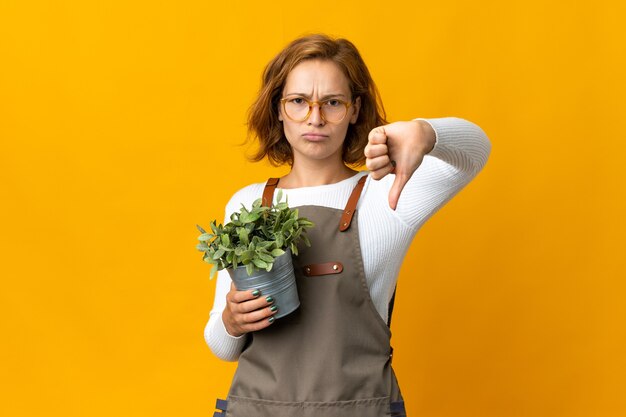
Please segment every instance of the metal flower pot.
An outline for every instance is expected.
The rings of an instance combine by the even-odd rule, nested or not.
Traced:
[[[245,266],[240,266],[235,269],[229,267],[227,270],[233,281],[237,290],[245,290],[256,289],[260,290],[262,295],[267,296],[272,296],[274,303],[278,308],[278,310],[274,317],[279,318],[286,316],[298,308],[300,304],[292,260],[292,255],[290,249],[287,249],[285,253],[276,258],[271,271],[267,272],[266,270],[256,271],[250,276],[247,273]]]

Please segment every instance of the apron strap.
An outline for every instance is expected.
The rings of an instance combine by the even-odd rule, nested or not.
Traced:
[[[359,199],[367,177],[367,175],[360,178],[352,192],[350,197],[347,203],[340,221],[339,230],[342,232],[349,228]],[[267,207],[271,206],[273,199],[273,195],[279,181],[279,178],[269,178],[266,184],[263,192],[262,205]]]
[[[358,182],[354,188],[345,208],[341,218],[339,226],[339,230],[342,232],[346,231],[350,226],[355,210],[367,177],[367,175],[361,177]]]
[[[279,178],[269,178],[266,184],[263,192],[262,201],[262,206],[271,207],[273,200],[273,195],[279,181]]]

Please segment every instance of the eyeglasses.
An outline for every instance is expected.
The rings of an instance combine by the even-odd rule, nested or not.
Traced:
[[[338,123],[342,121],[347,114],[348,110],[352,103],[333,98],[322,101],[311,101],[303,97],[297,96],[283,98],[280,100],[282,104],[284,112],[290,119],[296,122],[301,122],[307,119],[311,114],[314,105],[318,105],[320,109],[320,115],[323,120],[330,123]]]

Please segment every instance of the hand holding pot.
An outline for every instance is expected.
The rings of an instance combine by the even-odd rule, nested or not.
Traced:
[[[253,290],[238,291],[231,281],[231,287],[226,296],[226,306],[222,314],[222,319],[227,331],[231,336],[238,337],[250,332],[260,330],[267,327],[273,323],[274,319],[273,315],[278,311],[274,306],[275,311],[272,310],[273,304],[273,299],[267,300],[266,296],[261,296],[260,293],[255,295]]]

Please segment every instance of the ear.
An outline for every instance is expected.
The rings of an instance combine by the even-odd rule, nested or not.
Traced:
[[[353,105],[351,106],[353,110],[353,113],[350,119],[350,124],[355,124],[358,119],[358,117],[360,109],[361,101],[361,96],[357,97]]]

